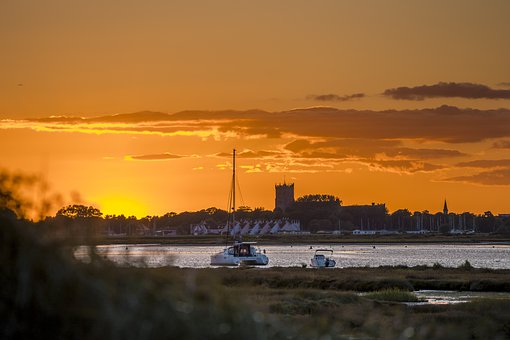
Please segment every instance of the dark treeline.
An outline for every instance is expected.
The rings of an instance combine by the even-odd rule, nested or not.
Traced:
[[[481,215],[465,212],[459,214],[423,211],[412,212],[406,209],[399,209],[390,214],[384,204],[344,206],[339,198],[333,195],[316,194],[299,197],[286,211],[279,210],[271,211],[261,208],[239,207],[236,212],[236,220],[253,221],[274,221],[284,219],[299,221],[303,232],[333,232],[350,233],[356,230],[367,231],[416,232],[453,233],[510,233],[510,217],[496,216],[489,211]],[[228,211],[212,207],[193,212],[169,212],[162,216],[147,216],[142,218],[120,215],[105,215],[95,207],[80,205],[71,205],[63,207],[53,216],[48,217],[48,212],[60,200],[54,195],[45,195],[43,200],[36,205],[22,194],[43,186],[40,178],[0,171],[0,205],[13,212],[19,217],[25,217],[27,211],[36,211],[37,227],[52,234],[63,236],[91,236],[95,235],[126,236],[156,236],[189,235],[192,225],[203,224],[212,229],[223,227],[228,219]]]
[[[302,231],[317,232],[335,232],[350,233],[355,230],[368,231],[415,232],[452,233],[510,233],[510,218],[496,217],[489,211],[481,215],[477,215],[467,212],[459,214],[431,213],[427,211],[418,211],[412,212],[406,209],[399,209],[390,214],[384,204],[344,206],[339,198],[331,195],[307,195],[297,199],[286,211],[277,210],[273,211],[242,206],[236,211],[236,219],[248,221],[268,221],[282,219],[299,220]],[[114,236],[162,236],[190,234],[190,226],[202,223],[212,229],[224,227],[228,216],[227,211],[213,207],[193,212],[170,212],[162,216],[147,216],[142,218],[120,215],[103,215],[97,208],[80,205],[70,205],[59,210],[55,217],[49,217],[39,223],[58,233],[76,234],[85,230],[92,234],[100,234]]]

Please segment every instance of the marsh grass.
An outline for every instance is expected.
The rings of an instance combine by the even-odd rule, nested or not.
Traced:
[[[369,299],[382,301],[399,302],[418,302],[420,301],[415,294],[411,292],[398,289],[387,289],[383,290],[367,293],[362,296]]]
[[[317,271],[312,269],[294,268],[266,268],[262,269],[248,268],[242,270],[204,269],[204,272],[213,272],[219,276],[222,283],[228,287],[251,286],[259,286],[264,288],[281,289],[318,289],[334,291],[346,291],[369,292],[387,289],[396,289],[408,291],[421,290],[491,291],[496,292],[510,292],[510,270],[481,269],[475,268],[468,270],[460,268],[444,268],[400,267],[358,268],[339,268],[326,271]]]

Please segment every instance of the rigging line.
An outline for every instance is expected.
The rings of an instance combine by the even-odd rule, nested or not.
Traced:
[[[225,244],[226,248],[228,246],[228,242],[230,230],[230,225],[234,223],[231,223],[230,221],[231,217],[232,201],[232,187],[231,188],[229,192],[227,207],[227,215],[225,239]],[[232,183],[231,182],[231,187],[232,185]]]
[[[232,181],[230,184],[230,188],[228,197],[227,208],[226,210],[229,215],[232,211]]]
[[[238,190],[240,195],[241,201],[242,204],[240,205],[244,206],[245,204],[241,189],[239,182],[238,175],[236,178],[236,182]]]

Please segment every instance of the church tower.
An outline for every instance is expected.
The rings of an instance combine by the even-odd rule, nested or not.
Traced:
[[[276,184],[275,187],[276,194],[275,201],[275,210],[280,209],[284,212],[289,207],[294,203],[294,183],[290,184],[286,184],[285,182],[282,184]]]
[[[448,215],[448,209],[446,200],[445,198],[443,212],[444,215]]]

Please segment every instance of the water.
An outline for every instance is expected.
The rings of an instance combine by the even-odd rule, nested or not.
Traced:
[[[418,303],[407,303],[411,305],[428,304],[449,304],[464,303],[480,299],[489,299],[500,300],[502,299],[510,301],[510,294],[503,292],[482,292],[460,291],[429,290],[420,290],[415,292],[416,296],[424,302]]]
[[[475,245],[449,244],[387,244],[381,245],[333,244],[328,246],[322,245],[307,245],[270,245],[260,246],[260,250],[265,249],[270,261],[268,266],[294,267],[309,264],[315,250],[319,248],[326,248],[333,249],[337,267],[370,267],[403,265],[410,266],[440,264],[445,267],[457,267],[468,260],[474,268],[510,269],[510,244],[479,244]],[[151,267],[158,267],[171,265],[181,267],[203,268],[210,267],[210,255],[222,250],[224,246],[173,245],[144,244],[142,245],[103,245],[97,247],[98,253],[116,263],[123,265],[143,265]],[[75,257],[87,260],[87,247],[79,247],[75,252]]]

